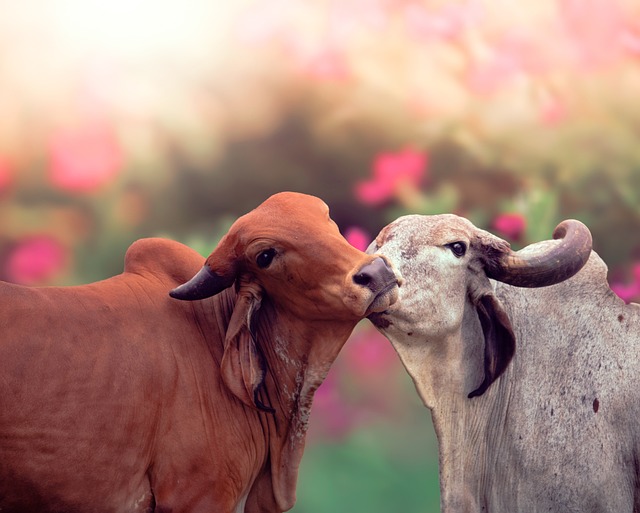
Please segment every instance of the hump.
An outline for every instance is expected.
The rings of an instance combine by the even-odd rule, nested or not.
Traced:
[[[595,251],[592,251],[588,261],[581,270],[572,277],[555,285],[537,288],[523,288],[497,283],[500,298],[505,301],[516,311],[521,310],[531,312],[535,310],[551,317],[557,317],[560,311],[567,312],[574,312],[578,309],[586,311],[595,308],[599,310],[608,309],[616,310],[624,306],[624,302],[611,291],[607,278],[608,267]]]
[[[181,283],[189,280],[204,264],[204,257],[194,250],[183,244],[168,239],[158,238],[146,238],[135,241],[128,249],[125,255],[124,272],[143,275],[167,276],[176,282]]]

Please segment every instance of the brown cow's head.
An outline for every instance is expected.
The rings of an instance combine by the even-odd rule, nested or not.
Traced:
[[[238,219],[206,260],[205,265],[190,281],[170,292],[172,297],[185,300],[199,300],[215,295],[235,284],[237,297],[227,331],[221,369],[224,383],[244,403],[259,410],[273,412],[266,393],[261,393],[268,372],[285,395],[298,398],[297,415],[304,418],[291,420],[297,432],[292,439],[301,437],[313,392],[321,382],[330,365],[356,323],[369,314],[386,310],[397,298],[398,280],[386,260],[376,255],[368,255],[352,247],[341,235],[336,224],[331,220],[327,205],[316,197],[295,193],[286,192],[274,195],[254,210]],[[274,348],[266,345],[274,345],[280,366],[288,363],[294,368],[297,391],[286,389],[274,375],[267,357],[274,354]],[[301,338],[300,325],[313,327]],[[301,362],[308,367],[301,372]]]

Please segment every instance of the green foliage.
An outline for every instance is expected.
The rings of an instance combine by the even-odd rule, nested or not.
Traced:
[[[424,423],[420,427],[425,429],[418,430],[413,426],[393,426],[387,425],[355,431],[339,443],[317,443],[307,447],[300,472],[298,504],[292,511],[296,513],[323,513],[329,511],[347,511],[355,513],[388,513],[394,511],[409,513],[437,513],[439,509],[439,499],[437,459],[433,446],[433,433]]]

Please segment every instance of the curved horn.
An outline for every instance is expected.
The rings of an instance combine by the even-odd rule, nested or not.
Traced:
[[[197,274],[187,282],[170,291],[169,294],[172,298],[183,300],[199,300],[207,298],[217,294],[232,285],[235,279],[235,275],[229,276],[220,275],[213,272],[206,263]]]
[[[558,225],[554,231],[553,237],[557,242],[538,251],[527,248],[517,252],[510,251],[502,256],[487,262],[486,269],[488,277],[508,284],[521,287],[542,287],[559,283],[575,275],[586,263],[590,255],[592,247],[592,238],[589,229],[582,223],[576,220],[565,220]]]

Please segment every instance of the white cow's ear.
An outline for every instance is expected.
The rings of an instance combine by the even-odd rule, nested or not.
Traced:
[[[230,320],[225,340],[223,357],[221,363],[221,370],[224,383],[235,396],[247,405],[262,411],[273,413],[273,408],[264,404],[259,397],[266,371],[265,361],[258,343],[254,326],[257,315],[261,302],[261,291],[258,285],[245,283],[240,285],[233,313]]]
[[[515,352],[515,338],[510,321],[501,303],[493,293],[489,292],[480,296],[476,302],[476,308],[481,324],[484,336],[484,380],[477,389],[471,392],[468,396],[470,398],[482,395],[504,371],[510,362]]]

